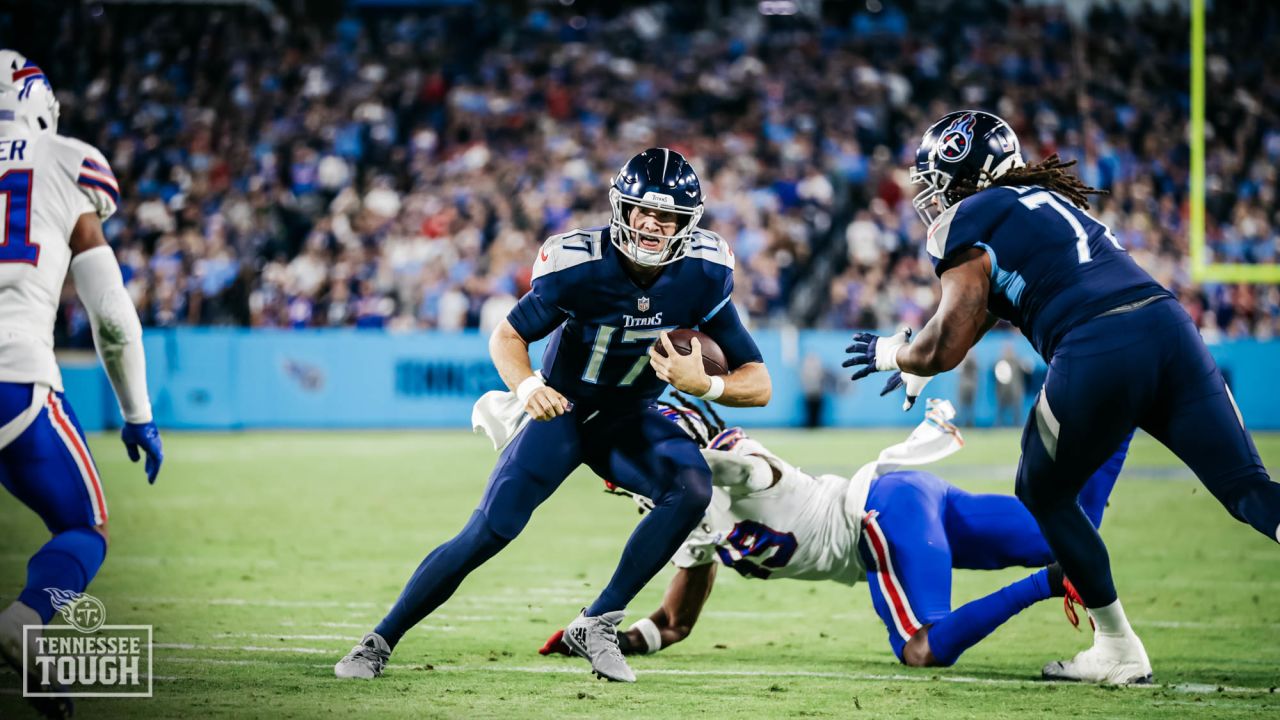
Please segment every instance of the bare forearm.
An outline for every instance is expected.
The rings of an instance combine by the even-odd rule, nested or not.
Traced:
[[[672,579],[664,596],[662,605],[648,618],[658,630],[663,648],[683,640],[690,634],[713,587],[717,567],[714,562],[705,565],[680,569]],[[627,639],[622,643],[627,653],[645,653],[651,651],[642,633],[636,629],[630,629],[625,634]]]
[[[724,376],[725,390],[716,402],[730,407],[764,407],[771,398],[771,380],[767,367],[762,363],[754,362],[745,364]]]
[[[533,374],[527,343],[519,336],[508,322],[503,321],[490,336],[489,347],[491,358],[500,376],[509,389],[513,391],[526,379]]]
[[[988,309],[989,275],[989,261],[982,249],[974,248],[953,266],[942,273],[942,300],[936,313],[913,341],[899,350],[897,356],[898,367],[904,372],[927,377],[951,370],[961,363],[971,348],[993,323]]]
[[[940,322],[938,315],[925,326],[914,341],[902,348],[897,355],[899,368],[904,372],[926,377],[932,376],[951,370],[960,364],[979,336],[979,328],[973,324]]]

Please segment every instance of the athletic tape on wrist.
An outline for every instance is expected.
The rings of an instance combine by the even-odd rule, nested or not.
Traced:
[[[661,634],[655,623],[649,618],[643,618],[632,625],[628,630],[634,630],[640,633],[645,642],[646,646],[645,654],[652,654],[661,649],[662,643]]]
[[[538,389],[545,387],[545,383],[540,375],[536,373],[519,384],[516,390],[517,397],[522,405],[527,404],[529,397]]]
[[[723,394],[725,387],[725,383],[722,377],[717,375],[709,376],[710,382],[710,386],[706,392],[698,397],[706,401],[715,401]]]

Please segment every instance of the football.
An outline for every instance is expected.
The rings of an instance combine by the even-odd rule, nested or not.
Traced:
[[[684,355],[692,354],[691,340],[696,337],[699,341],[702,355],[704,371],[709,375],[723,375],[728,373],[727,361],[722,349],[711,337],[699,331],[688,329],[676,329],[668,333],[668,337],[679,354]],[[663,358],[667,356],[665,345],[659,340],[656,345],[657,351]]]

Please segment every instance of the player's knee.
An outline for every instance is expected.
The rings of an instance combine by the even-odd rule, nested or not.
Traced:
[[[682,468],[678,473],[676,485],[677,500],[682,510],[694,514],[701,515],[710,504],[712,496],[712,489],[711,474],[708,469],[695,467]]]
[[[104,554],[109,547],[109,534],[107,525],[105,522],[92,528],[101,536],[103,543]]]
[[[951,663],[944,663],[934,656],[928,642],[928,633],[926,629],[913,635],[909,641],[904,645],[900,660],[906,665],[912,667],[947,667]]]

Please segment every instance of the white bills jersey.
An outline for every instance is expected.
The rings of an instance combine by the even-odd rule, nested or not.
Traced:
[[[95,213],[103,220],[115,211],[119,198],[119,186],[103,155],[86,143],[52,134],[34,134],[19,129],[15,123],[0,123],[0,382],[43,383],[62,391],[61,377],[53,354],[53,330],[60,297],[71,259],[70,236],[82,214]]]
[[[857,548],[870,478],[852,479],[835,475],[810,475],[778,458],[753,439],[744,436],[727,449],[707,450],[703,453],[724,453],[764,459],[777,481],[764,489],[752,491],[742,487],[724,487],[713,474],[713,497],[702,523],[672,560],[677,567],[693,567],[718,560],[746,576],[762,578],[789,578],[809,580],[831,580],[852,585],[866,576]]]
[[[713,472],[713,496],[702,522],[671,560],[678,567],[686,568],[718,561],[749,577],[836,581],[850,586],[865,578],[865,570],[858,549],[869,490],[877,478],[903,466],[928,464],[957,451],[964,445],[959,432],[950,422],[956,413],[948,401],[929,400],[926,418],[905,441],[882,451],[877,459],[861,467],[851,478],[828,474],[814,476],[792,466],[737,429],[719,434],[703,452]],[[742,482],[743,472],[725,454],[744,459],[764,459],[773,475],[764,482]]]

